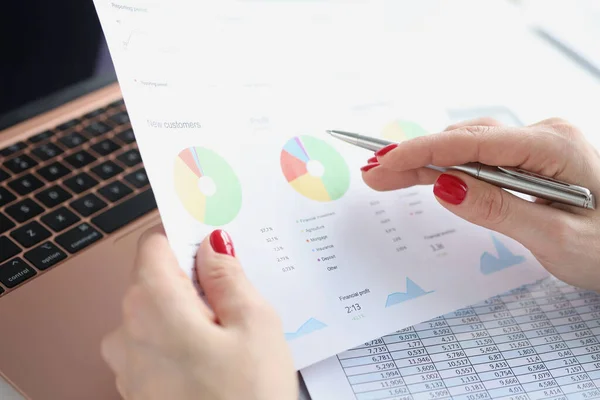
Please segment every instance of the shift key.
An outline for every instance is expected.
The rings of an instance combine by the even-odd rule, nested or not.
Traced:
[[[16,258],[0,266],[0,282],[9,288],[13,288],[23,282],[32,277],[36,275],[34,268],[30,266],[24,261],[20,258]]]
[[[56,238],[56,242],[71,254],[77,253],[78,251],[82,250],[102,238],[102,234],[95,229],[90,225],[86,223],[83,223],[61,235]]]

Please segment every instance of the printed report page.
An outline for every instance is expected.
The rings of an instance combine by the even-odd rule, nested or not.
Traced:
[[[368,341],[548,276],[526,249],[508,238],[467,223],[448,212],[434,199],[430,185],[378,193],[363,183],[360,168],[373,153],[333,139],[324,132],[329,129],[353,131],[398,142],[441,131],[450,123],[442,107],[413,78],[419,75],[418,63],[402,68],[410,73],[399,75],[401,63],[393,49],[402,40],[387,31],[386,2],[372,1],[304,2],[238,1],[200,2],[192,0],[95,0],[144,162],[171,246],[184,270],[192,277],[197,246],[214,228],[226,229],[233,238],[237,253],[250,280],[279,312],[298,370]]]

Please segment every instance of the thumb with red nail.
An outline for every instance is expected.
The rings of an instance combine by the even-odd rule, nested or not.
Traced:
[[[122,324],[101,343],[103,357],[115,374],[117,390],[124,399],[162,400],[167,399],[193,399],[222,400],[237,399],[296,400],[298,396],[298,384],[290,350],[287,345],[278,316],[247,279],[236,255],[232,237],[222,230],[216,230],[201,243],[196,258],[196,273],[206,301],[200,298],[191,280],[181,271],[162,230],[153,230],[141,239],[135,266],[134,281],[124,299]]]

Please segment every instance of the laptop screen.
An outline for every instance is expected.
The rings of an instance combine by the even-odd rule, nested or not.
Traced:
[[[0,36],[10,40],[0,40],[0,117],[34,102],[67,88],[95,77],[106,75],[114,75],[114,71],[92,0],[29,0],[11,2],[0,26]]]

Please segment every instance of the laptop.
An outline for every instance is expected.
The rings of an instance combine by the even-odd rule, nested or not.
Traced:
[[[92,2],[55,1],[50,8],[44,1],[29,2],[25,5],[15,4],[14,25],[20,34],[10,36],[19,44],[3,42],[0,75],[0,373],[25,399],[119,399],[113,375],[100,356],[101,338],[120,323],[121,299],[128,285],[137,243],[141,233],[159,222],[156,205],[136,143]],[[27,8],[22,14],[16,9]]]

